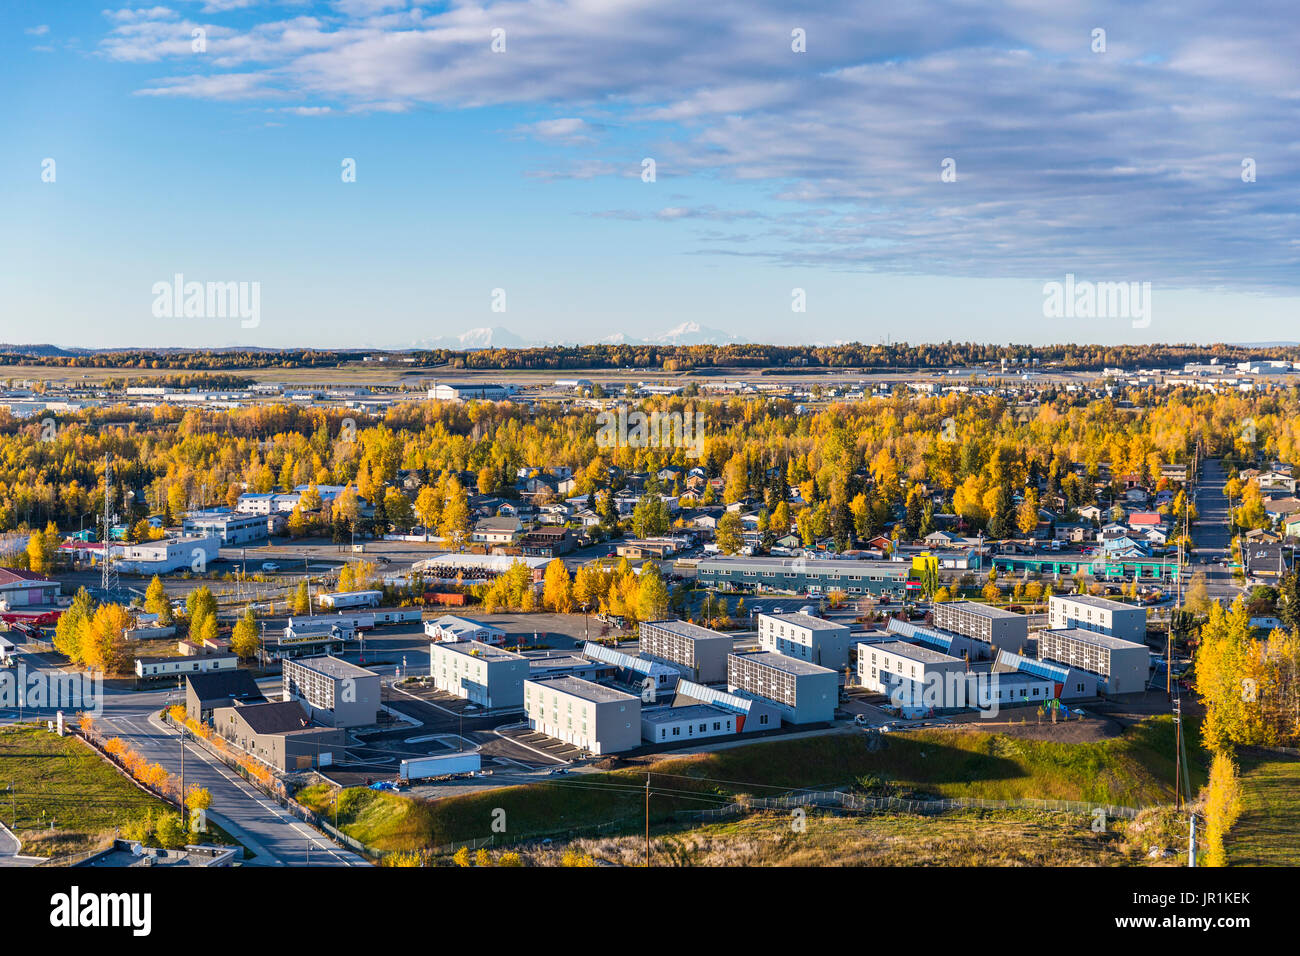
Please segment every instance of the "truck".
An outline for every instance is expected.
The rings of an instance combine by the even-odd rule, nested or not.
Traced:
[[[475,772],[481,770],[481,758],[478,752],[463,753],[463,752],[407,760],[402,760],[399,766],[399,779],[404,782]]]

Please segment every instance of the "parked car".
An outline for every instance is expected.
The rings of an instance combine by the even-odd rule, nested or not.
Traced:
[[[262,571],[273,572],[280,570],[279,565],[274,562],[268,561],[262,563],[261,569]]]

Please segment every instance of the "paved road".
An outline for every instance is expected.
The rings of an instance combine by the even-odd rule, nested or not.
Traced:
[[[1209,595],[1212,599],[1230,601],[1241,593],[1241,589],[1232,579],[1230,570],[1218,564],[1221,560],[1230,559],[1231,537],[1228,521],[1228,502],[1223,493],[1226,477],[1221,461],[1206,458],[1202,464],[1201,478],[1195,492],[1195,504],[1199,517],[1192,536],[1195,544],[1191,558],[1193,564],[1189,570],[1192,574],[1205,573]],[[1202,558],[1208,558],[1209,564],[1199,564]]]
[[[336,866],[369,865],[363,858],[335,844],[266,797],[198,745],[190,741],[185,752],[185,783],[206,787],[212,795],[211,818],[247,846],[255,854],[245,865]],[[180,739],[175,731],[159,722],[155,714],[179,696],[175,686],[162,687],[140,692],[104,687],[98,727],[106,735],[117,736],[151,762],[161,763],[169,772],[179,777],[181,761]],[[49,662],[37,654],[20,653],[19,658],[30,674],[56,672]],[[23,716],[53,718],[55,707],[26,708]],[[17,718],[17,711],[0,711],[0,724]],[[264,685],[269,689],[280,680],[275,678]]]

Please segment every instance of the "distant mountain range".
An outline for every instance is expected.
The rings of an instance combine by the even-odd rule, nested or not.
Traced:
[[[503,327],[483,327],[470,329],[456,336],[442,336],[413,343],[414,348],[464,350],[498,348],[519,348],[589,344],[570,340],[527,339]],[[743,341],[737,336],[688,321],[658,334],[642,338],[622,332],[601,338],[590,344],[610,345],[721,345]]]

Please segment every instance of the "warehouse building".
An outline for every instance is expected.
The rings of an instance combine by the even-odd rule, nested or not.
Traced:
[[[1056,662],[1101,676],[1100,689],[1109,694],[1139,693],[1145,689],[1149,677],[1150,653],[1146,645],[1100,633],[1075,628],[1043,630],[1038,633],[1038,657],[1043,660]]]
[[[1137,643],[1144,643],[1146,635],[1146,612],[1144,608],[1089,595],[1074,595],[1062,596],[1054,595],[1049,599],[1048,626],[1053,630],[1078,629],[1104,634]]]
[[[31,571],[20,569],[0,568],[0,597],[10,608],[39,606],[54,604],[61,592],[61,584],[57,581]]]
[[[301,702],[310,718],[328,726],[345,728],[375,725],[380,704],[380,676],[374,672],[332,656],[284,661],[282,673],[283,700]]]
[[[753,558],[725,556],[712,556],[701,559],[696,565],[696,579],[700,587],[731,591],[755,592],[773,590],[817,594],[839,589],[850,595],[870,595],[900,598],[905,597],[911,565],[901,562],[822,559]]]
[[[641,744],[641,698],[600,684],[571,677],[558,677],[545,680],[527,680],[524,686],[524,710],[532,729],[598,755],[633,749]]]
[[[488,710],[517,709],[523,707],[524,685],[530,674],[528,659],[523,656],[480,641],[436,642],[430,645],[430,673],[436,689],[467,700]]]
[[[850,627],[832,622],[800,613],[779,614],[759,613],[758,618],[758,635],[761,649],[808,661],[829,668],[840,669],[849,665]]]
[[[935,628],[972,638],[999,649],[1005,649],[1018,652],[1026,646],[1029,634],[1028,619],[1025,615],[977,602],[961,601],[937,603],[933,606],[932,621]]]
[[[728,691],[758,697],[775,705],[782,719],[787,723],[800,724],[832,721],[839,697],[839,676],[836,671],[805,661],[772,652],[761,651],[742,654],[733,653],[728,656]]]
[[[729,635],[685,621],[675,620],[652,621],[639,624],[639,649],[643,656],[676,665],[689,677],[702,683],[721,683],[727,679],[727,658],[734,646],[734,639]]]

